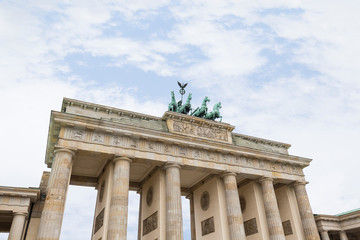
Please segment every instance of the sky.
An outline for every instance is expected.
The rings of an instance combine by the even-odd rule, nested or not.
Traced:
[[[16,1],[0,0],[0,73],[1,131],[0,186],[38,187],[42,171],[49,170],[44,163],[48,129],[51,110],[60,111],[62,99],[67,97],[161,117],[170,101],[170,91],[175,91],[179,100],[177,81],[189,83],[186,90],[193,94],[192,106],[199,106],[205,95],[212,99],[208,107],[221,100],[223,121],[236,126],[234,132],[292,144],[289,154],[313,159],[310,166],[304,170],[308,181],[307,190],[314,213],[335,214],[360,207],[359,169],[360,101],[360,2],[356,0],[283,1],[279,0],[237,1],[216,0],[178,1],[157,0],[108,1],[80,0],[76,1],[38,0]],[[90,239],[96,191],[92,188],[70,186],[61,235],[61,239],[85,240]],[[130,192],[128,239],[136,239],[138,198],[136,193]],[[184,200],[184,222],[188,222],[188,203]],[[184,228],[185,239],[190,239],[187,224]],[[0,239],[6,239],[5,234],[0,234]]]

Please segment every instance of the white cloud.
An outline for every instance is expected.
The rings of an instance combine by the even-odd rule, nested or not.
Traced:
[[[132,66],[144,72],[155,73],[162,81],[166,76],[182,81],[191,81],[194,102],[202,100],[203,94],[212,98],[211,107],[215,101],[222,101],[224,121],[237,126],[238,132],[292,143],[291,153],[315,159],[306,171],[307,179],[311,181],[308,189],[314,212],[333,213],[359,207],[359,193],[354,191],[351,183],[355,182],[359,165],[356,149],[357,137],[360,133],[356,126],[360,125],[360,71],[358,66],[360,53],[359,3],[355,0],[337,1],[199,1],[183,1],[174,3],[167,1],[101,1],[39,1],[17,2],[0,2],[0,73],[0,99],[4,116],[0,120],[3,127],[1,143],[4,162],[0,177],[1,185],[28,186],[37,186],[44,166],[44,158],[50,109],[60,110],[61,99],[65,96],[159,116],[163,114],[167,103],[159,102],[159,97],[153,94],[153,100],[141,101],[139,87],[127,88],[102,83],[100,78],[90,82],[66,59],[76,53],[82,56],[105,57],[106,66],[117,67]],[[283,73],[273,66],[275,59],[281,66],[298,67],[286,76],[276,76]],[[144,34],[140,36],[133,35],[124,29],[125,22]],[[75,61],[77,66],[90,67],[87,57]],[[129,213],[131,223],[136,220],[135,206],[131,206]],[[156,17],[169,26],[150,26]],[[258,79],[253,76],[264,71],[271,79]],[[263,53],[267,50],[274,53],[274,59]]]

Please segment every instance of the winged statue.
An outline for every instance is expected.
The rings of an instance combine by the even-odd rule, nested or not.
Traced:
[[[178,84],[181,89],[184,89],[187,85],[188,83],[183,84],[178,81],[177,82]]]

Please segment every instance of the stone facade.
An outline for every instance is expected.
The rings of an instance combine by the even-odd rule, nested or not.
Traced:
[[[46,191],[46,196],[38,207],[38,222],[31,220],[31,239],[59,239],[68,184],[95,187],[98,191],[97,201],[95,209],[92,239],[126,239],[128,196],[128,190],[140,192],[139,229],[139,240],[155,239],[172,240],[183,239],[181,196],[187,196],[190,200],[192,240],[221,239],[225,240],[246,239],[250,240],[261,239],[267,240],[320,239],[304,185],[305,179],[302,169],[310,165],[310,159],[288,155],[289,144],[233,133],[234,127],[229,124],[217,122],[167,111],[161,118],[71,99],[64,99],[61,112],[52,111],[51,116],[45,163],[52,169]],[[24,220],[20,217],[14,218],[14,227],[21,225]]]
[[[323,214],[315,215],[316,224],[318,229],[321,234],[322,240],[360,240],[360,209],[356,209],[351,211],[335,215],[325,215]]]

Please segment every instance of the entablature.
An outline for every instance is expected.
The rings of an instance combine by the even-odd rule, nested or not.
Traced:
[[[140,152],[178,158],[179,159],[190,159],[196,165],[195,161],[203,161],[235,166],[262,171],[288,174],[292,175],[303,176],[302,169],[309,165],[310,159],[283,154],[262,151],[255,149],[238,146],[231,144],[208,139],[201,138],[166,132],[161,132],[150,129],[146,129],[135,126],[124,125],[124,124],[70,114],[57,112],[52,112],[48,143],[48,149],[46,157],[46,162],[51,168],[54,146],[60,142],[68,146],[73,146],[74,148],[87,145],[87,150],[91,149],[90,145],[99,145],[114,148],[119,148],[131,151],[135,150]]]

